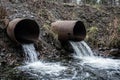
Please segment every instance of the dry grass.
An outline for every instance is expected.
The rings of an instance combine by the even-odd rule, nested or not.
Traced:
[[[47,24],[44,24],[43,28],[49,33],[47,34],[51,34],[52,35],[54,39],[58,39],[58,35],[57,34],[53,32],[52,28]]]
[[[7,12],[5,8],[1,6],[0,7],[0,19],[5,19],[7,15]]]

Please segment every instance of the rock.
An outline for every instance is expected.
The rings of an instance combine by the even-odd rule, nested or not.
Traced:
[[[0,55],[2,57],[4,57],[5,55],[2,51]]]
[[[2,58],[0,55],[0,60],[1,62]]]
[[[4,52],[6,51],[4,47],[1,51]]]
[[[6,61],[1,61],[3,62],[0,62],[2,67],[5,67],[7,63]]]
[[[100,46],[99,51],[102,51],[111,50],[107,47],[105,47],[101,48]]]
[[[119,51],[119,49],[114,48],[116,49],[112,49],[109,51],[114,52]]]
[[[68,41],[60,41],[62,48],[63,48],[68,52],[73,53],[74,51],[71,45]]]
[[[99,48],[99,51],[106,51],[102,48]]]
[[[111,50],[107,47],[104,47],[105,50]]]
[[[120,57],[120,50],[115,48],[116,49],[111,49],[109,54],[116,57]]]
[[[44,32],[42,35],[44,37],[48,36],[46,35],[48,34]]]

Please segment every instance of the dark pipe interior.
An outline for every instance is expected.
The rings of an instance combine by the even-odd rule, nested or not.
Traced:
[[[22,21],[18,22],[14,30],[15,37],[17,41],[23,44],[33,43],[33,39],[37,39],[39,35],[39,27],[37,23],[33,20],[27,19],[23,19],[25,20],[20,20]]]
[[[73,30],[73,34],[77,36],[85,36],[86,34],[86,30],[84,25],[83,22],[79,21],[77,21],[75,25]]]

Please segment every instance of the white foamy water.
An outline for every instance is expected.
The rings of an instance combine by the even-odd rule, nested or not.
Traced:
[[[22,45],[25,55],[25,60],[26,58],[25,62],[27,63],[28,62],[33,62],[38,61],[37,54],[37,53],[35,49],[34,44],[26,44]]]
[[[74,57],[80,59],[81,61],[82,62],[78,64],[82,65],[88,65],[95,68],[104,69],[120,69],[120,60],[118,59],[102,58],[104,57],[94,56],[94,55],[90,47],[83,41],[79,42],[70,42],[72,46],[75,51],[76,55],[75,53]]]
[[[95,68],[106,69],[117,69],[115,70],[120,69],[120,60],[116,59],[105,58],[99,57],[84,57],[82,58],[81,58],[83,62],[80,64],[87,65],[88,65]]]
[[[20,67],[19,68],[24,71],[31,71],[35,73],[42,73],[40,74],[46,75],[44,74],[57,75],[55,76],[59,75],[59,72],[66,69],[66,67],[62,66],[58,63],[46,63],[39,61],[36,62],[27,64],[27,65]],[[38,74],[36,74],[36,75],[37,75]]]
[[[34,44],[24,44],[26,45],[22,45],[25,55],[25,60],[26,58],[25,63],[25,65],[23,66],[18,67],[18,69],[22,70],[23,71],[27,71],[34,76],[38,76],[37,73],[39,73],[43,75],[47,74],[52,75],[59,75],[60,73],[59,72],[66,69],[66,67],[62,66],[58,63],[46,63],[39,60],[38,59],[37,55],[38,53],[35,49]]]
[[[72,46],[75,51],[76,55],[73,56],[79,57],[90,56],[94,56],[94,55],[91,49],[87,44],[88,43],[83,42],[85,41],[77,42],[71,42],[73,41],[70,42]]]

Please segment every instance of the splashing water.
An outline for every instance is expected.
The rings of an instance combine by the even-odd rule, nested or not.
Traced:
[[[54,75],[58,76],[56,75],[59,75],[59,72],[66,69],[67,68],[59,65],[61,64],[57,63],[47,63],[39,61],[36,62],[27,64],[28,65],[22,66],[21,70],[25,71],[24,70],[31,71],[35,72],[33,73],[37,75],[37,73],[40,73],[44,75],[45,74]]]
[[[75,51],[76,55],[74,56],[79,57],[90,56],[94,56],[94,55],[91,49],[84,41],[78,42],[71,42],[73,41],[70,42],[72,46]]]
[[[24,44],[26,45],[22,45],[23,49],[25,53],[25,65],[23,66],[19,66],[18,69],[23,71],[27,71],[28,72],[34,76],[38,76],[38,74],[47,75],[45,74],[54,75],[56,76],[60,74],[59,72],[64,70],[68,68],[64,66],[59,65],[61,64],[59,63],[46,63],[39,60],[38,59],[37,55],[38,53],[35,49],[34,44]]]
[[[95,68],[104,69],[119,69],[120,67],[120,60],[119,59],[115,59],[105,58],[99,56],[95,56],[91,49],[84,41],[78,42],[73,42],[71,41],[70,43],[75,51],[76,54],[73,56],[76,58],[80,58],[78,59],[82,60],[82,62],[78,64],[83,65],[88,65]]]
[[[120,60],[116,59],[105,58],[99,57],[84,57],[82,58],[83,62],[80,64],[87,65],[88,65],[95,68],[104,69],[114,69],[115,70],[120,69]]]
[[[23,48],[26,56],[25,65],[17,67],[19,69],[30,75],[30,79],[32,77],[34,77],[34,80],[104,80],[118,80],[120,79],[119,74],[120,76],[120,71],[115,69],[119,69],[120,65],[120,60],[117,60],[108,58],[104,58],[97,56],[95,56],[90,47],[83,41],[81,42],[70,42],[74,49],[76,54],[74,54],[74,57],[78,59],[74,60],[70,60],[68,61],[63,59],[62,61],[60,58],[60,62],[64,62],[62,64],[66,66],[61,66],[61,64],[57,62],[45,62],[38,59],[37,56],[38,52],[35,49],[33,44],[27,45],[23,45]],[[33,55],[30,55],[31,54]]]

